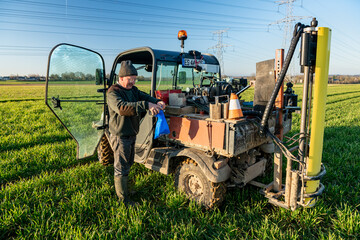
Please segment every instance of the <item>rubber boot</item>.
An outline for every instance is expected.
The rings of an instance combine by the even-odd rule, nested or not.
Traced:
[[[126,207],[127,206],[136,206],[136,202],[135,204],[129,197],[128,184],[128,176],[115,176],[114,178],[114,182],[116,193],[120,201],[124,203]]]

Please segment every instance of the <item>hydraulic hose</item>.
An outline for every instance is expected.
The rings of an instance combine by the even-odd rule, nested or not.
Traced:
[[[266,130],[269,117],[271,111],[284,80],[288,69],[292,58],[296,47],[304,28],[306,26],[300,23],[297,23],[295,26],[292,40],[291,41],[289,49],[285,59],[283,67],[281,70],[278,81],[276,83],[273,91],[269,101],[268,102],[264,111],[261,122],[260,131],[261,134],[265,134],[265,130]]]
[[[246,111],[242,111],[244,116],[249,116],[258,117],[260,119],[262,116],[263,115],[262,112],[259,111],[245,110]]]

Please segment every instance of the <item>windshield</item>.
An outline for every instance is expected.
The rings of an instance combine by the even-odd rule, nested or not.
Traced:
[[[173,89],[175,77],[175,74],[177,70],[177,64],[174,62],[165,62],[159,61],[157,66],[156,81],[156,90],[164,90]]]
[[[209,72],[197,71],[194,68],[184,67],[180,64],[174,63],[176,62],[171,62],[159,61],[157,66],[156,83],[156,90],[163,90],[180,89],[185,91],[187,87],[191,88],[195,86],[206,85],[210,85],[211,81],[218,80],[220,76],[219,73],[213,73]]]

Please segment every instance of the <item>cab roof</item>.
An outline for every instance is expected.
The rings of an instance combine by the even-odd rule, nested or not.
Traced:
[[[182,57],[189,58],[195,58],[188,53],[181,54],[181,52],[153,49],[149,47],[141,47],[139,48],[131,49],[123,52],[118,55],[115,61],[115,64],[124,60],[130,60],[134,63],[145,64],[150,64],[154,62],[160,61],[164,61],[180,63],[182,62]],[[205,63],[219,65],[219,63],[215,56],[205,53],[202,56]]]

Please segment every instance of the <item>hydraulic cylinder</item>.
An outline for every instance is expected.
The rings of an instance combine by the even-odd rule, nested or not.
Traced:
[[[327,90],[330,53],[330,49],[331,29],[323,27],[318,27],[317,43],[315,73],[314,88],[313,103],[312,118],[310,140],[309,156],[307,160],[306,175],[309,176],[316,176],[320,173],[321,167],[325,120],[325,114]],[[316,192],[319,186],[320,180],[310,180],[307,181],[305,190],[306,194],[310,194]],[[305,203],[309,206],[314,206],[316,199],[305,198]]]

